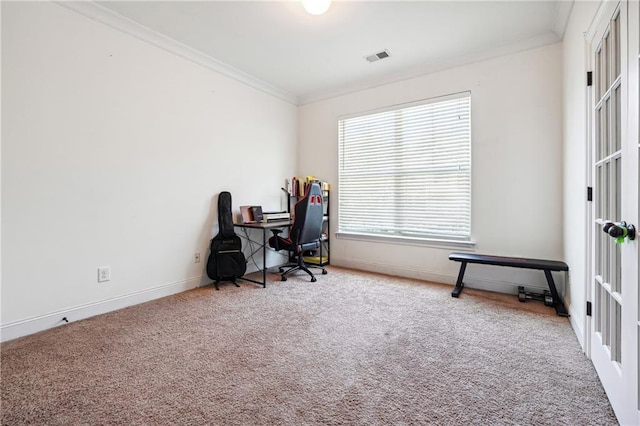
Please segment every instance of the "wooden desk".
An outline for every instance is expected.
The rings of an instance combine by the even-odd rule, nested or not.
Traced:
[[[258,250],[262,249],[262,282],[254,280],[249,278],[241,277],[241,279],[259,284],[262,284],[264,289],[266,286],[266,274],[267,270],[266,263],[267,235],[267,231],[273,229],[289,227],[293,222],[293,220],[287,220],[283,221],[277,221],[265,223],[260,222],[258,223],[238,223],[234,224],[234,227],[249,229],[255,229],[262,230],[262,242],[250,240],[247,235],[241,236],[240,237],[249,241],[259,244],[259,248],[251,252],[248,258],[252,258]]]

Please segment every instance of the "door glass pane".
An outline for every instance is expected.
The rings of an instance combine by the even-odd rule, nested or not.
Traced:
[[[595,114],[595,119],[596,123],[594,137],[595,135],[595,141],[596,161],[601,160],[604,156],[604,150],[602,144],[602,125],[603,121],[602,112],[602,108],[597,108]]]
[[[616,246],[615,239],[609,237],[605,239],[606,243],[606,253],[605,258],[606,264],[606,268],[607,277],[606,281],[613,289],[616,274],[615,265],[615,260]]]
[[[601,310],[602,302],[602,289],[599,282],[595,279],[595,299],[594,304],[595,308],[594,317],[595,332],[600,333],[602,332],[602,308]]]
[[[599,224],[596,224],[594,232],[595,238],[595,254],[596,258],[595,265],[595,272],[596,276],[602,276],[603,272],[603,264],[602,249],[603,239],[607,236],[603,233]]]
[[[604,170],[602,165],[598,165],[596,168],[596,183],[597,187],[596,188],[597,192],[596,193],[596,214],[597,218],[601,219],[605,219],[604,216],[605,212],[604,207],[604,193],[603,189],[604,179]]]
[[[621,113],[620,115],[621,107],[621,103],[620,84],[614,90],[612,95],[613,97],[613,109],[612,113],[613,131],[612,140],[613,144],[612,149],[612,153],[619,151],[621,148]]]
[[[620,188],[621,188],[621,157],[618,157],[613,160],[612,182],[613,186],[612,190],[613,200],[613,210],[611,216],[611,220],[618,222],[622,220],[621,214],[622,210],[622,200]]]
[[[612,360],[620,363],[622,362],[621,355],[621,323],[622,319],[621,310],[622,310],[620,304],[614,299],[612,299],[613,303],[612,309],[613,317],[613,323],[611,349],[611,356]]]
[[[611,327],[610,315],[611,305],[611,298],[609,293],[603,288],[603,301],[602,305],[603,311],[602,317],[603,321],[602,323],[603,337],[603,344],[610,348],[611,344],[611,337],[610,333]]]
[[[603,62],[604,84],[604,88],[606,91],[612,82],[610,69],[611,59],[610,57],[611,53],[611,39],[610,34],[611,33],[607,32],[604,39],[603,56]]]
[[[596,52],[595,69],[596,73],[594,77],[596,98],[596,103],[601,99],[602,95],[602,89],[603,85],[601,81],[603,73],[602,70],[602,51],[600,46]]]
[[[620,48],[619,50],[620,42],[620,15],[619,12],[614,19],[612,24],[613,40],[613,63],[614,81],[620,74]]]
[[[610,188],[609,180],[609,163],[606,162],[600,167],[601,171],[601,181],[600,192],[601,196],[599,201],[601,202],[601,218],[605,221],[609,220],[610,214],[610,196],[609,192]],[[602,263],[602,268],[601,273],[603,282],[608,283],[610,282],[610,238],[603,238],[601,245],[600,260]],[[601,229],[599,232],[603,232]]]
[[[604,165],[604,173],[603,171],[604,180],[602,189],[603,195],[603,219],[610,220],[611,216],[611,202],[610,204],[611,197],[610,188],[611,190],[610,172],[610,162],[606,162]]]
[[[611,285],[612,281],[613,270],[612,265],[613,252],[612,239],[609,237],[604,240],[604,252],[605,274],[605,283]]]
[[[621,264],[621,249],[620,245],[615,243],[615,240],[611,239],[613,259],[612,262],[613,262],[612,266],[614,271],[612,283],[612,291],[622,294],[621,275],[622,277]]]
[[[601,56],[601,72],[600,81],[601,85],[600,90],[599,100],[603,98],[607,92],[608,86],[607,80],[608,80],[607,76],[608,60],[608,52],[605,45],[603,40],[603,46]]]
[[[620,222],[621,220],[621,186],[621,158],[619,157],[613,161],[613,186],[612,190],[613,200],[613,210],[611,219],[615,222]],[[611,247],[612,259],[612,271],[613,271],[611,284],[613,292],[617,292],[622,293],[621,278],[621,248],[619,244],[617,244],[613,238],[609,238]]]
[[[603,128],[603,142],[604,156],[607,156],[611,154],[611,136],[610,131],[612,126],[610,126],[611,120],[611,100],[608,96],[605,100],[604,114],[602,126]]]
[[[603,159],[606,155],[606,144],[607,136],[606,138],[607,126],[607,117],[605,111],[604,102],[603,102],[599,111],[600,119],[600,131],[598,136],[599,138],[599,160]]]

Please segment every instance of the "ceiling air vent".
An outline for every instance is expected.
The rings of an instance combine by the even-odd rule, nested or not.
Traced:
[[[366,60],[369,62],[374,62],[383,59],[388,58],[390,55],[387,49],[384,50],[368,56],[366,56]]]

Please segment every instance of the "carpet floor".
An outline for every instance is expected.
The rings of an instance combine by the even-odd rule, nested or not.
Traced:
[[[6,342],[1,345],[1,417],[3,425],[170,425],[390,425],[614,425],[618,423],[592,365],[582,352],[567,318],[556,317],[555,311],[539,302],[518,303],[517,297],[466,289],[458,300],[450,297],[451,286],[331,267],[328,275],[320,275],[314,284],[300,274],[283,283],[272,273],[266,289],[242,281],[240,289],[223,283],[219,291],[207,286]]]

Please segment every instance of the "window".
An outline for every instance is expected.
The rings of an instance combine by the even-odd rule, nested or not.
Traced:
[[[470,241],[471,193],[471,149],[470,92],[453,95],[407,105],[402,108],[339,120],[339,173],[338,234],[433,240]]]

